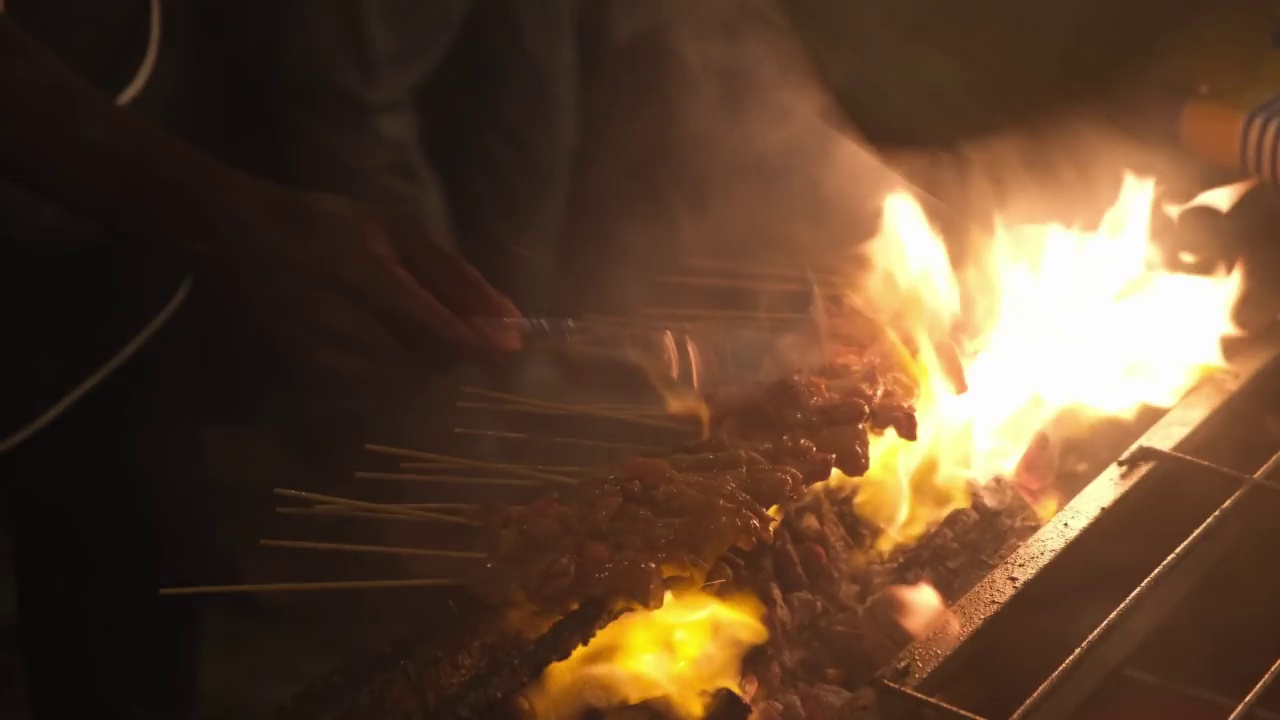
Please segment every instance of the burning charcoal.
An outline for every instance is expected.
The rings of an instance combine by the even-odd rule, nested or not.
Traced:
[[[704,714],[705,720],[748,720],[751,715],[751,706],[735,693],[727,689],[720,689],[715,692]]]
[[[759,682],[755,676],[749,674],[745,674],[740,683],[741,690],[740,695],[743,700],[749,704],[752,700],[759,686]]]
[[[782,684],[783,678],[783,673],[781,665],[775,657],[774,648],[767,644],[751,649],[743,660],[743,672],[751,675],[756,678],[758,689],[763,687],[763,694],[773,696]]]
[[[959,535],[965,533],[977,523],[980,519],[978,512],[972,508],[963,508],[950,512],[939,526],[945,528],[954,535]]]
[[[776,577],[783,590],[787,592],[795,592],[808,590],[809,582],[797,553],[791,542],[788,534],[784,531],[779,531],[775,537],[773,548],[773,566]]]
[[[798,696],[789,694],[778,697],[776,701],[781,711],[780,713],[782,720],[808,720],[805,713],[803,704]]]
[[[827,555],[824,549],[816,543],[805,543],[796,547],[795,551],[805,575],[813,585],[821,588],[834,589],[838,581],[828,561]]]
[[[770,626],[770,638],[782,638],[792,630],[793,624],[792,615],[779,586],[771,584],[769,593],[762,599],[767,611],[767,622]]]
[[[840,585],[840,589],[837,591],[836,595],[841,604],[850,609],[860,607],[863,603],[864,596],[861,586],[853,583],[845,582]]]
[[[824,494],[819,494],[816,499],[815,507],[823,535],[823,546],[827,553],[828,559],[837,576],[843,578],[849,573],[853,565],[852,555],[855,544],[846,532],[843,524],[838,517],[835,508]]]
[[[899,568],[890,565],[874,564],[864,569],[860,582],[868,598],[873,597],[887,588],[897,583]]]
[[[796,592],[785,596],[786,605],[790,611],[792,621],[795,627],[805,627],[823,612],[823,606],[821,600],[807,592]]]
[[[817,542],[823,537],[823,528],[817,517],[811,512],[802,512],[793,524],[793,531],[799,537],[805,541],[810,542]]]
[[[933,631],[957,630],[954,616],[949,613],[941,595],[932,586],[922,585],[892,587],[871,598],[863,615],[864,627],[868,635],[875,634],[877,658],[879,665],[887,664],[895,654],[914,639],[918,639]]]
[[[776,701],[768,701],[756,706],[750,720],[783,720],[783,709],[781,704]]]
[[[853,610],[836,615],[830,615],[819,620],[814,635],[814,639],[826,653],[832,664],[844,672],[847,680],[851,682],[862,682],[869,678],[877,671],[881,664],[876,662],[866,647],[867,639],[861,612]]]
[[[802,689],[800,695],[801,701],[807,720],[842,720],[844,707],[854,698],[851,693],[837,686],[825,684],[815,684]]]
[[[844,707],[844,719],[849,720],[878,720],[876,697],[874,690],[870,688],[862,688],[853,692]]]

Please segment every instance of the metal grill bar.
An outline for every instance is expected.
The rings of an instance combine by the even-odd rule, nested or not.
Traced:
[[[1222,467],[1191,456],[1166,449],[1145,445],[1140,445],[1116,463],[1122,467],[1128,467],[1155,462],[1164,461],[1174,464],[1202,470],[1223,478],[1236,480],[1242,483],[1258,485],[1267,489],[1280,492],[1280,485],[1275,482]]]
[[[1186,539],[1143,582],[1032,695],[1014,714],[1010,720],[1070,718],[1099,682],[1118,666],[1134,647],[1157,626],[1185,593],[1225,550],[1227,535],[1223,530],[1225,520],[1233,516],[1261,481],[1269,481],[1280,467],[1280,453],[1276,453],[1254,476],[1247,476],[1194,459],[1193,466],[1222,476],[1248,480]],[[1148,458],[1151,462],[1172,461],[1187,464],[1183,460],[1156,453]]]
[[[1225,710],[1234,710],[1237,706],[1234,701],[1217,694],[1167,681],[1154,675],[1132,668],[1125,668],[1121,673],[1127,678],[1153,687],[1162,690],[1215,705]],[[1253,715],[1261,720],[1280,720],[1280,715],[1263,710],[1254,710]]]
[[[986,718],[973,714],[911,689],[883,679],[879,684],[882,688],[896,694],[912,702],[921,709],[927,708],[930,713],[930,720],[986,720]]]
[[[1228,720],[1244,720],[1253,708],[1280,674],[1280,659],[1277,659],[1267,672],[1229,716]],[[1257,713],[1260,717],[1262,712]]]

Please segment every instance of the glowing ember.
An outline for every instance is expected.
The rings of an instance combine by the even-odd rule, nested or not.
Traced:
[[[957,624],[955,618],[949,615],[945,601],[934,587],[926,583],[919,583],[912,585],[896,586],[885,591],[893,599],[895,607],[894,618],[903,630],[913,638],[919,640],[931,632]]]
[[[700,592],[667,594],[661,609],[630,612],[603,629],[591,642],[546,670],[539,682],[525,693],[538,718],[575,718],[586,708],[633,704],[661,698],[678,717],[700,718],[711,693],[721,688],[738,689],[741,673],[741,660],[749,649],[766,641],[769,634],[762,622],[764,608],[754,597],[722,598]]]
[[[870,472],[859,483],[856,510],[885,530],[878,546],[883,550],[916,538],[950,511],[968,504],[968,483],[1012,476],[1035,439],[1043,433],[1058,439],[1079,429],[1079,423],[1105,416],[1131,417],[1142,405],[1170,407],[1208,370],[1223,365],[1220,340],[1235,331],[1230,319],[1240,286],[1238,272],[1210,277],[1175,274],[1158,267],[1159,255],[1149,243],[1154,183],[1127,176],[1119,198],[1094,231],[1051,225],[1006,226],[1000,222],[983,255],[958,273],[953,271],[946,248],[914,198],[901,192],[886,199],[881,231],[867,249],[874,268],[858,295],[865,309],[912,348],[908,362],[918,384],[919,442],[908,443],[891,434],[872,441]],[[949,380],[943,351],[953,341],[959,346],[968,391],[960,394]],[[1035,497],[1046,515],[1057,508],[1051,497]],[[1041,438],[1039,451],[1054,445]]]

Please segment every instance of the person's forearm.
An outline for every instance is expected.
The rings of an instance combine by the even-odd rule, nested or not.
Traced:
[[[138,241],[187,251],[216,249],[227,214],[258,183],[148,124],[145,120],[117,107],[82,81],[6,16],[0,13],[0,171],[87,218],[110,226],[126,241]]]

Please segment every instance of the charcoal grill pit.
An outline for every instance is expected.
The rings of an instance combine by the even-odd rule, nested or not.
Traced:
[[[1196,657],[1171,639],[1188,632],[1183,628],[1211,623],[1190,609],[1205,586],[1221,585],[1239,563],[1221,562],[1248,536],[1277,535],[1273,520],[1280,505],[1280,491],[1241,479],[1259,471],[1280,446],[1280,440],[1262,428],[1265,411],[1280,391],[1280,370],[1272,348],[1260,348],[1235,364],[1235,373],[1206,381],[1152,427],[1136,445],[1156,448],[1139,453],[1145,464],[1110,468],[953,608],[961,625],[960,639],[927,638],[909,648],[879,675],[884,716],[890,720],[922,718],[1016,719],[1135,717],[1134,710],[1108,716],[1106,693],[1118,708],[1117,681],[1141,685],[1147,693],[1164,684],[1157,701],[1181,694],[1181,713],[1192,712],[1184,702],[1200,703],[1215,710],[1204,717],[1223,717],[1243,702],[1257,703],[1263,693],[1249,690],[1271,678],[1278,648],[1257,650],[1261,659],[1230,658],[1226,665],[1253,665],[1249,681],[1230,690],[1207,689],[1189,679],[1165,680],[1172,672],[1153,673],[1132,665],[1146,657]],[[1213,464],[1214,469],[1160,452],[1170,450]],[[1280,625],[1259,625],[1280,642]],[[1253,569],[1266,565],[1255,555]]]
[[[1156,463],[1124,471],[1116,465],[1106,470],[1031,539],[988,574],[952,607],[961,633],[913,644],[879,675],[880,710],[887,720],[928,717],[990,719],[1011,717],[1070,654],[1181,541],[1240,486],[1237,478],[1205,477],[1201,470]],[[1217,464],[1236,474],[1254,471],[1276,448],[1245,433],[1231,432],[1256,414],[1259,399],[1273,397],[1280,384],[1280,370],[1267,349],[1236,363],[1235,372],[1208,379],[1146,432],[1137,444],[1178,451]],[[457,699],[458,688],[486,672],[483,660],[455,673],[449,693],[424,686],[422,662],[410,658],[430,653],[422,645],[397,651],[362,676],[351,674],[329,689],[327,699],[313,692],[305,708],[299,703],[288,717],[341,719],[435,717]],[[953,577],[943,593],[949,602],[973,584],[972,578]],[[1220,709],[1228,696],[1193,687],[1189,690]],[[1125,678],[1165,679],[1140,668],[1124,667]],[[474,708],[455,717],[497,717]],[[1151,507],[1163,510],[1161,518],[1148,517]],[[509,644],[490,643],[501,652],[510,652]],[[1022,717],[1042,718],[1034,708]],[[1160,497],[1177,497],[1177,502],[1160,502]],[[1068,713],[1043,717],[1074,717]],[[1086,691],[1076,701],[1090,699]]]

